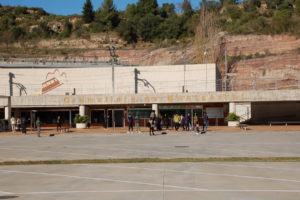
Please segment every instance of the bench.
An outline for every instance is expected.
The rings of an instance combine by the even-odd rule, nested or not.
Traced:
[[[248,130],[248,125],[246,124],[239,124],[239,128],[245,130],[245,131]]]
[[[278,124],[284,124],[286,126],[289,124],[300,124],[300,121],[270,121],[269,123],[271,127],[273,123],[273,125]]]

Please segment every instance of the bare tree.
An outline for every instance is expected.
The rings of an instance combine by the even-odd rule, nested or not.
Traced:
[[[221,38],[220,34],[221,30],[218,24],[219,14],[220,13],[216,10],[210,9],[212,10],[210,10],[206,8],[206,2],[202,0],[202,4],[201,13],[198,26],[196,27],[195,42],[196,55],[195,60],[196,63],[216,63],[217,60],[220,52],[220,38]]]

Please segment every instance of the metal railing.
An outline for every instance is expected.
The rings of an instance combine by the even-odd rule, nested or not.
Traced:
[[[92,59],[87,60],[69,59],[60,59],[62,60],[56,59],[40,59],[42,58],[37,59],[31,58],[33,59],[27,59],[7,58],[0,58],[0,63],[3,64],[25,64],[44,65],[57,65],[61,64],[66,65],[104,65],[102,64],[110,65],[110,58],[108,57],[106,58],[101,59],[97,59],[91,60]]]

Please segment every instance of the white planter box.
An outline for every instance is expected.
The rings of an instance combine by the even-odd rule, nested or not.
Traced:
[[[235,127],[239,126],[239,121],[228,121],[228,126],[231,127]]]
[[[87,124],[85,123],[76,123],[76,128],[79,129],[83,129],[87,128]]]

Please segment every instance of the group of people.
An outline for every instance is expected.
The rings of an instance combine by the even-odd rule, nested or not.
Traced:
[[[25,119],[27,118],[21,117],[23,118],[15,118],[13,115],[10,120],[11,128],[12,132],[15,133],[16,131],[20,131],[23,133],[21,134],[26,134],[26,130],[28,122],[29,121]]]
[[[193,118],[189,112],[187,115],[180,115],[176,113],[171,117],[166,114],[162,116],[160,114],[156,115],[155,111],[151,111],[147,125],[149,128],[149,132],[150,136],[155,135],[154,131],[156,130],[158,131],[162,131],[162,129],[163,125],[167,131],[170,128],[175,128],[176,131],[179,131],[180,128],[182,128],[182,131],[194,131],[198,134],[204,134],[206,133],[209,122],[207,113],[205,111],[202,118],[198,117],[196,113]],[[135,124],[137,133],[140,133],[140,119],[139,115],[136,115],[135,117],[130,114],[128,117],[128,133],[133,133],[134,128],[134,124]],[[202,124],[202,128],[201,130],[201,126]]]
[[[29,123],[30,125],[30,119],[28,120],[25,118],[24,117],[20,118],[15,118],[13,115],[10,120],[11,129],[14,134],[17,131],[21,131],[23,135],[27,133],[27,127]],[[41,121],[39,117],[37,117],[35,123],[36,132],[38,137],[40,137],[41,133]],[[63,119],[59,116],[58,116],[56,121],[57,131],[57,132],[61,132],[62,130]]]

